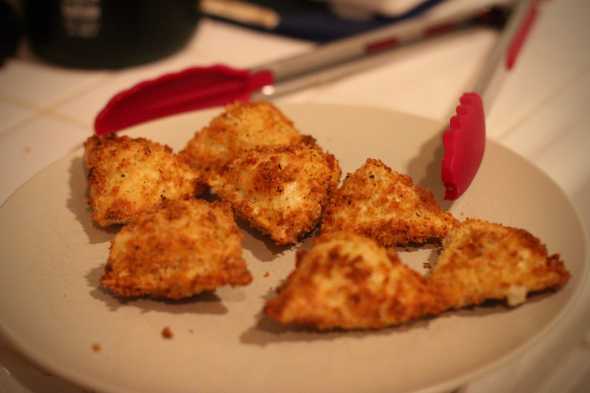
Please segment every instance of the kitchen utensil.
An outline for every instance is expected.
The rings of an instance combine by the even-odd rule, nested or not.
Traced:
[[[276,61],[248,70],[242,70],[223,65],[193,67],[140,83],[115,95],[97,115],[94,126],[96,134],[104,134],[122,129],[149,120],[181,112],[217,106],[236,101],[274,97],[313,85],[342,77],[366,68],[388,54],[391,49],[450,31],[489,21],[490,8],[472,5],[452,13],[417,19],[318,47],[308,52]]]
[[[461,96],[455,115],[450,119],[449,126],[443,135],[444,153],[442,163],[442,178],[445,188],[445,199],[452,200],[457,199],[466,191],[476,174],[484,155],[486,139],[485,114],[490,109],[492,101],[505,74],[513,68],[516,62],[519,52],[538,13],[538,0],[523,0],[518,2],[495,48],[491,53],[478,81],[475,85],[473,91]]]

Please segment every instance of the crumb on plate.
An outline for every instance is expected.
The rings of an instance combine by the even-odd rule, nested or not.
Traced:
[[[174,336],[174,334],[172,330],[169,326],[167,326],[163,328],[161,332],[161,336],[166,339],[172,339]]]

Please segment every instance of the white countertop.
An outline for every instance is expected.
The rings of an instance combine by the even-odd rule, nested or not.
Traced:
[[[45,64],[37,60],[23,46],[17,59],[11,60],[0,69],[0,203],[35,173],[76,147],[88,136],[96,113],[113,94],[139,81],[188,66],[222,63],[239,67],[252,66],[310,49],[309,43],[249,31],[218,22],[203,20],[191,41],[183,51],[156,63],[121,71],[73,71]],[[586,228],[590,228],[590,54],[590,2],[583,0],[554,0],[543,3],[540,15],[515,69],[504,83],[488,119],[488,136],[532,161],[562,187],[577,209]],[[497,38],[493,32],[478,30],[399,51],[388,63],[370,71],[284,97],[279,101],[344,103],[383,107],[444,121],[448,120],[461,93],[468,89]],[[461,393],[526,392],[543,392],[583,393],[590,390],[590,288],[585,287],[574,311],[536,347],[510,364],[460,389]],[[32,366],[0,338],[0,393],[77,393],[83,390]]]

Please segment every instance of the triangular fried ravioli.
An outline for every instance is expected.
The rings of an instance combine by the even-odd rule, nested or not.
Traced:
[[[223,112],[211,120],[209,124],[201,130],[197,132],[180,153],[195,168],[206,173],[212,170],[215,171],[235,158],[243,152],[262,146],[282,146],[297,143],[305,138],[295,127],[292,121],[285,116],[280,110],[271,103],[262,101],[258,102],[243,103],[237,102],[227,106]]]
[[[211,291],[222,285],[247,285],[253,280],[242,257],[241,234],[233,219],[231,208],[226,204],[219,202],[212,203],[201,200],[167,201],[161,208],[141,215],[133,222],[123,227],[113,240],[104,274],[101,280],[101,285],[122,297],[131,297],[147,295],[158,298],[179,299],[189,297],[204,291]]]
[[[332,191],[336,188],[340,178],[341,171],[337,161],[333,155],[326,153],[314,143],[306,142],[290,146],[257,148],[241,155],[220,171],[218,175],[211,178],[210,183],[213,190],[221,199],[229,202],[237,214],[255,228],[268,235],[277,245],[287,245],[297,242],[300,237],[313,229],[317,224]]]
[[[340,232],[336,232],[323,235],[316,239],[311,249],[297,253],[296,268],[279,288],[277,296],[266,302],[264,311],[267,316],[285,325],[297,325],[311,327],[321,330],[334,329],[376,329],[397,325],[431,315],[437,315],[441,309],[438,300],[421,275],[402,263],[393,249],[385,249],[372,240],[355,234]]]
[[[506,300],[509,305],[517,305],[525,301],[528,293],[559,288],[566,284],[570,276],[558,254],[548,255],[547,249],[540,240],[525,230],[492,223],[476,219],[467,219],[459,226],[451,231],[443,243],[443,250],[429,278],[431,285],[440,293],[447,308],[458,308],[478,304],[491,299]]]
[[[93,219],[97,224],[103,227],[115,224],[125,224],[138,215],[160,205],[164,200],[185,199],[191,198],[203,191],[205,187],[198,173],[194,170],[168,146],[157,143],[144,138],[131,138],[127,136],[110,135],[105,137],[93,136],[85,140],[85,164],[88,170],[88,197]]]
[[[364,165],[346,177],[339,189],[334,192],[323,219],[321,229],[322,233],[341,230],[361,234],[371,238],[386,247],[397,245],[419,245],[444,238],[450,229],[457,224],[457,220],[449,213],[442,210],[437,203],[432,193],[427,190],[415,185],[410,177],[394,171],[377,159],[368,159]]]

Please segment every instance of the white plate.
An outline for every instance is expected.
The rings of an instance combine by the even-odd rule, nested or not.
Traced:
[[[550,251],[561,253],[573,278],[562,291],[537,297],[519,308],[483,307],[444,314],[438,318],[375,332],[319,333],[281,328],[259,315],[265,299],[293,267],[293,250],[276,250],[254,234],[246,233],[244,255],[255,278],[251,286],[236,289],[224,288],[215,293],[180,302],[138,300],[121,303],[97,286],[113,233],[99,229],[91,223],[85,202],[86,184],[80,151],[52,164],[17,191],[1,208],[0,326],[2,333],[33,361],[72,381],[102,392],[132,393],[237,392],[432,392],[453,388],[523,353],[557,323],[585,281],[586,251],[584,232],[573,208],[559,188],[528,161],[490,141],[480,173],[467,193],[449,208],[459,217],[473,216],[525,228],[545,241]],[[345,172],[353,171],[369,157],[381,158],[393,168],[412,175],[418,183],[432,187],[440,195],[438,164],[442,125],[432,121],[403,114],[368,108],[320,105],[285,105],[281,107],[303,132],[314,135],[322,146],[336,155]],[[205,111],[173,117],[139,126],[127,132],[170,144],[175,149],[181,148],[197,129],[206,124],[216,111]],[[416,266],[429,256],[425,252],[401,255]],[[168,325],[175,337],[166,340],[159,334]],[[92,351],[93,344],[100,344],[100,352]]]

